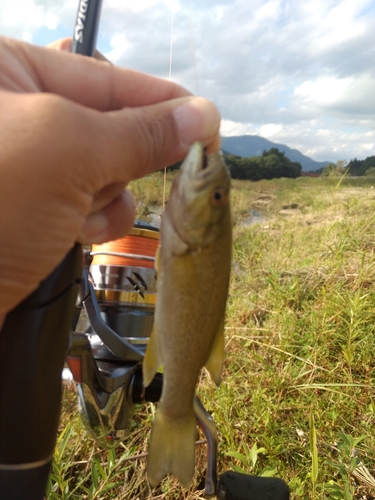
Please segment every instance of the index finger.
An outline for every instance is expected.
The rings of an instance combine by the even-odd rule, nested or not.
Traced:
[[[108,111],[120,109],[124,107],[136,107],[150,105],[176,98],[190,96],[190,92],[175,83],[152,76],[133,70],[117,67],[106,62],[83,56],[62,51],[55,51],[47,48],[35,46],[14,40],[8,40],[0,50],[11,51],[11,55],[29,68],[40,91],[51,92],[67,98],[88,107],[102,111]]]
[[[63,51],[68,52],[72,52],[72,38],[66,37],[68,38],[63,38],[52,42],[47,45],[47,48],[51,48],[55,50]],[[99,60],[107,62],[111,64],[111,63],[102,53],[97,50],[95,50],[94,58],[95,58]]]

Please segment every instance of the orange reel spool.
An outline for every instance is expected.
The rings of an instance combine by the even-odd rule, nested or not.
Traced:
[[[157,231],[141,228],[133,227],[127,236],[104,244],[92,246],[92,250],[93,260],[92,265],[103,265],[118,266],[139,267],[154,268],[154,260],[159,241],[159,232]]]

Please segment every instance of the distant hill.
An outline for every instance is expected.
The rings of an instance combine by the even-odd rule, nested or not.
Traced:
[[[254,135],[246,135],[240,136],[222,137],[222,149],[230,153],[243,157],[261,156],[264,150],[267,151],[273,147],[277,148],[287,156],[292,162],[299,162],[302,166],[303,171],[309,171],[321,169],[331,162],[325,161],[321,162],[315,161],[304,155],[296,149],[292,149],[285,145],[272,142],[267,139]]]

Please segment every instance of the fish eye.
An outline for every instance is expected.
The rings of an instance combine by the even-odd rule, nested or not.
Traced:
[[[212,191],[211,196],[211,201],[212,205],[217,206],[221,206],[226,203],[228,196],[226,190],[222,188],[217,188]]]

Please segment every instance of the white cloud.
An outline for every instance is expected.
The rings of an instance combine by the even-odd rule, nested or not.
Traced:
[[[270,138],[278,134],[282,131],[283,128],[281,124],[265,124],[267,125],[262,125],[259,130],[260,135],[267,138]]]
[[[27,31],[23,31],[21,35],[21,39],[26,42],[31,43],[32,41],[33,36],[31,32]]]
[[[278,0],[269,0],[269,1],[256,10],[255,13],[254,18],[255,16],[255,21],[259,22],[261,21],[268,20],[271,18],[275,18],[279,14],[281,9],[280,6],[280,1]]]
[[[375,111],[375,103],[374,88],[375,78],[371,75],[365,74],[360,76],[343,78],[325,77],[318,78],[314,81],[307,81],[298,86],[293,90],[296,97],[295,105],[307,109],[315,109],[319,114],[319,110],[326,113],[330,112],[336,114],[344,115],[349,118],[351,114],[355,117],[362,115],[363,118],[366,114],[374,115]]]
[[[375,6],[373,0],[204,0],[103,0],[98,45],[114,63],[168,78],[170,46],[171,14],[174,14],[172,78],[195,92],[195,73],[198,77],[199,92],[217,103],[223,117],[221,130],[223,135],[259,134],[294,148],[318,160],[362,158],[375,153],[375,78],[374,59]],[[61,37],[63,27],[70,36],[79,0],[0,0],[0,33],[43,44],[39,35],[50,28],[52,37],[56,26]]]
[[[107,0],[107,4],[109,8],[119,10],[130,10],[138,13],[143,11],[153,6],[158,3],[158,0],[139,0],[135,1],[131,0]]]
[[[350,40],[363,34],[365,30],[365,22],[359,15],[364,6],[370,2],[368,0],[360,1],[345,0],[337,3],[333,8],[328,11],[326,16],[323,19],[322,27],[324,30],[323,35],[318,41],[317,47],[321,49],[329,45],[337,45],[347,40]]]
[[[124,55],[126,51],[129,47],[129,43],[124,33],[119,33],[112,36],[110,42],[110,46],[113,48],[109,52],[104,54],[110,61],[116,64],[119,59]]]
[[[159,6],[166,5],[171,11],[176,12],[180,11],[181,6],[178,0],[118,0],[106,0],[104,3],[104,8],[107,7],[119,11],[127,11],[131,12],[140,13],[159,5]]]
[[[338,79],[333,77],[322,77],[312,81],[307,81],[298,86],[294,90],[294,95],[301,96],[305,103],[310,102],[321,104],[333,103],[340,100],[347,89],[353,82],[353,78]]]
[[[221,122],[220,132],[222,136],[233,136],[240,135],[255,134],[255,129],[251,124],[247,123],[236,122],[229,120],[223,119]]]
[[[56,18],[51,14],[46,15],[44,8],[31,2],[23,1],[25,2],[4,2],[1,9],[1,18],[3,26],[15,27],[24,25],[25,26],[27,25],[36,29],[48,24],[56,28]],[[22,12],[22,16],[20,16],[20,12]]]
[[[66,12],[70,10],[71,0],[49,3],[51,2],[40,0],[14,0],[0,2],[0,33],[3,35],[11,36],[31,42],[34,38],[35,33],[42,28],[46,28],[54,31],[66,16]],[[75,3],[75,12],[79,4]]]

